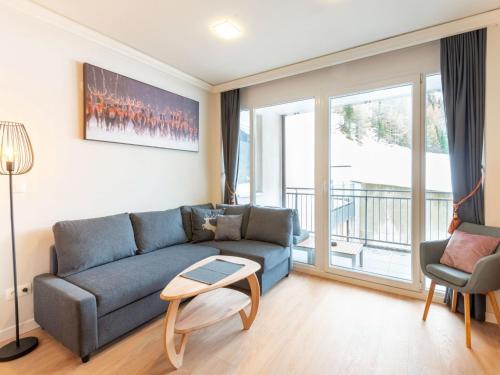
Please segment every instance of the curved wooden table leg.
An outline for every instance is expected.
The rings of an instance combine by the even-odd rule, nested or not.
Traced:
[[[164,348],[168,359],[172,366],[176,368],[176,369],[182,366],[183,358],[186,345],[187,341],[187,334],[182,334],[181,337],[180,344],[178,349],[176,348],[175,339],[175,325],[179,306],[181,300],[177,299],[169,302],[169,305],[164,320],[163,328],[164,342]]]
[[[260,288],[258,279],[255,273],[247,277],[248,282],[250,286],[251,296],[251,308],[250,313],[248,316],[244,309],[240,310],[239,313],[245,330],[248,330],[251,326],[256,317],[260,301]]]

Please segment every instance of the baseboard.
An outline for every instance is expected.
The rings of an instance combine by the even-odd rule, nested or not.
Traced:
[[[485,321],[493,324],[497,324],[496,318],[493,312],[488,312],[488,311],[486,312]]]
[[[39,325],[35,322],[36,321],[32,318],[20,323],[20,334],[25,333],[39,327]],[[14,325],[1,330],[0,331],[0,341],[4,341],[15,338],[15,325]]]
[[[294,271],[313,275],[322,278],[333,280],[339,282],[358,286],[379,291],[385,292],[416,299],[425,300],[427,296],[427,293],[422,291],[413,291],[387,285],[380,284],[362,280],[328,273],[309,267],[301,267],[294,264]],[[443,303],[443,294],[436,292],[434,295],[433,302],[438,303]]]

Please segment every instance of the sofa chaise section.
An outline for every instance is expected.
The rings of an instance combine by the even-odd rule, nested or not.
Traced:
[[[243,239],[239,241],[214,241],[202,242],[196,245],[203,247],[207,246],[215,248],[219,250],[221,255],[235,256],[247,258],[256,261],[261,265],[261,269],[257,274],[261,289],[261,294],[263,294],[271,288],[277,282],[288,275],[290,271],[290,262],[291,250],[290,246],[285,247],[277,244],[267,242],[250,240]],[[238,286],[248,289],[245,279]]]

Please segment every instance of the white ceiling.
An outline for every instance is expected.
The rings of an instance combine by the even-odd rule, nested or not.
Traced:
[[[219,84],[236,79],[408,32],[499,8],[500,0],[246,0],[135,0],[31,0],[36,3],[92,29],[132,47],[176,68],[211,84]],[[218,39],[210,30],[211,25],[225,19],[229,19],[238,25],[244,33],[239,39],[229,41]]]

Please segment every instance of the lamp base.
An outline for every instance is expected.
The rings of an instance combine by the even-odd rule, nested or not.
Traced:
[[[0,362],[4,362],[17,359],[31,352],[37,347],[38,343],[38,337],[27,337],[20,339],[20,344],[18,347],[15,340],[11,342],[0,348]]]

